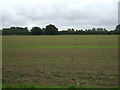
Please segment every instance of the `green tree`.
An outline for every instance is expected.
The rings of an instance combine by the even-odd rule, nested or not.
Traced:
[[[119,34],[120,36],[120,23],[119,26],[118,24],[113,32],[115,34]]]
[[[75,34],[75,30],[72,28],[73,29],[69,29],[67,30],[69,35],[74,35]]]
[[[48,35],[57,35],[58,33],[58,29],[55,25],[49,24],[51,25],[47,25],[45,29],[45,34]]]
[[[32,35],[42,35],[42,29],[38,27],[32,27],[31,31],[30,29]]]
[[[120,24],[116,26],[115,30],[120,30]]]
[[[29,33],[28,29],[27,28],[26,26],[25,28],[19,27],[11,27],[9,28],[3,28],[2,33],[2,35],[28,35]]]

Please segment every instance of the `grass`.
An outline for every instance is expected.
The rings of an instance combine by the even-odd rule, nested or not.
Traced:
[[[29,83],[33,83],[33,86],[34,87],[49,86],[71,87],[71,88],[88,86],[93,87],[116,87],[118,84],[118,36],[116,35],[64,35],[60,35],[56,36],[3,36],[3,51],[2,55],[3,61],[2,59],[3,81],[3,87],[8,87],[6,86],[12,87],[15,85],[20,85],[22,88],[21,84],[28,85],[28,86],[28,87],[32,87],[31,85],[29,86]],[[14,85],[9,85],[12,83]]]
[[[41,86],[30,84],[21,85],[15,84],[3,84],[3,86],[1,87],[6,88],[80,88],[80,87],[76,85],[72,84],[68,85],[67,87],[57,86],[51,86],[47,85]],[[82,87],[81,88],[99,88],[96,86],[84,86]]]
[[[50,86],[48,85],[40,86],[32,84],[26,84],[24,85],[20,84],[22,85],[14,84],[4,84],[3,83],[2,88],[100,88],[98,86],[88,85],[87,85],[80,87],[76,85],[72,84],[68,85],[67,87],[57,86]],[[119,88],[117,87],[110,87],[113,88]]]
[[[51,86],[47,85],[41,86],[30,84],[23,85],[13,84],[3,84],[3,86],[1,87],[6,88],[64,88],[60,86]]]
[[[7,45],[6,47],[10,47],[23,48],[102,48],[100,49],[105,48],[118,48],[118,46],[47,46],[43,45],[45,46],[35,45],[10,45],[12,46],[8,45],[10,46]]]

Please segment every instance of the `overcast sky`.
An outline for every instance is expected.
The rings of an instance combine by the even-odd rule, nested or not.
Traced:
[[[64,29],[71,28],[80,29],[91,28],[96,27],[94,28],[100,27],[108,29],[114,29],[115,27],[118,23],[118,1],[120,0],[1,0],[0,3],[0,13],[1,17],[0,22],[0,28],[4,27],[19,26],[26,27],[30,28],[34,26],[38,26],[42,28],[49,24],[53,24],[61,30]]]

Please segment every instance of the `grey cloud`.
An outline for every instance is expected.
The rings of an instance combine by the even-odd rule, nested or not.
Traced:
[[[47,24],[52,23],[56,25],[61,29],[67,29],[68,27],[79,28],[83,28],[100,27],[104,27],[109,29],[113,29],[116,24],[117,26],[117,4],[118,0],[6,0],[2,2],[3,8],[3,23],[2,21],[3,27],[18,26],[26,26],[30,27],[35,25],[40,26],[44,26]]]

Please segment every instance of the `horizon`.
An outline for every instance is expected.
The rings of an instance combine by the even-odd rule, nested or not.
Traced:
[[[64,29],[60,29],[54,24],[51,25],[54,25],[58,28],[58,31],[68,30],[69,29],[79,30],[83,29],[81,30],[91,29],[96,28],[94,29],[101,28],[108,30],[108,31],[115,30],[116,27],[118,24],[114,27],[114,29],[108,29],[104,27],[97,27],[85,28],[77,28],[77,29],[73,27],[71,27]],[[20,27],[23,28],[28,27],[26,28],[30,31],[33,27],[37,27],[42,28],[40,29],[46,28],[47,25],[50,25],[50,24],[46,24],[46,26],[40,27],[42,26],[35,26],[31,27],[25,26],[17,26],[5,27],[1,28],[0,30],[2,30],[6,28],[16,27]]]

